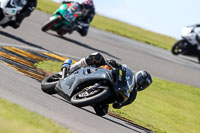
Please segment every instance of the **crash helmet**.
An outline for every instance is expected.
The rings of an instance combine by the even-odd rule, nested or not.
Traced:
[[[84,0],[83,2],[84,4],[89,6],[93,6],[93,0]]]
[[[25,6],[27,4],[27,0],[13,0],[13,4],[16,6],[20,6],[18,7]]]
[[[136,84],[136,87],[138,91],[141,91],[147,88],[152,82],[152,78],[150,74],[149,72],[148,74],[148,72],[144,70],[139,70],[141,71],[136,72],[135,76],[134,76]]]
[[[93,1],[94,0],[85,0],[81,2],[82,5],[84,9],[90,9],[94,6]]]

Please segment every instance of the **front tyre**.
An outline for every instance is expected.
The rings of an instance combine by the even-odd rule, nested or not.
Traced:
[[[56,73],[54,74],[49,76],[42,81],[41,86],[42,91],[48,94],[56,94],[56,92],[55,87],[59,80],[60,78],[61,80],[62,75],[60,73]]]
[[[94,86],[90,87],[88,88],[90,89],[84,89],[81,91],[75,94],[71,99],[71,103],[76,106],[81,107],[90,105],[99,103],[100,102],[105,100],[109,95],[110,90],[109,87],[105,86],[101,86],[96,88],[91,88]]]
[[[42,31],[47,32],[47,31],[52,29],[54,25],[58,23],[60,20],[60,18],[58,17],[54,17],[54,18],[46,22],[42,28]]]
[[[171,52],[175,55],[181,54],[183,51],[183,47],[184,49],[185,45],[187,45],[188,42],[185,40],[180,40],[176,42],[172,48]]]

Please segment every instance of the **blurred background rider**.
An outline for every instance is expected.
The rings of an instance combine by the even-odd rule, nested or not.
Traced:
[[[94,5],[93,0],[85,0],[81,2],[78,2],[79,5],[82,11],[82,15],[83,15],[82,19],[80,20],[78,24],[80,25],[77,27],[77,31],[79,32],[81,36],[86,36],[88,32],[90,24],[90,23],[93,19],[95,15],[95,9]],[[63,3],[74,3],[74,1],[63,1]]]
[[[30,15],[36,8],[37,4],[37,0],[16,0],[13,2],[17,3],[15,4],[23,7],[23,9],[16,15],[16,19],[7,23],[3,25],[4,29],[6,26],[10,26],[14,28],[15,28],[15,29],[20,27],[20,25],[25,17],[31,16]]]

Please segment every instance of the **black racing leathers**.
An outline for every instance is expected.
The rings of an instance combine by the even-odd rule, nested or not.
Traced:
[[[89,28],[89,25],[90,23],[93,19],[95,15],[95,10],[94,6],[88,7],[89,9],[86,10],[86,8],[85,10],[83,6],[85,5],[80,5],[83,10],[83,17],[80,21],[80,27],[77,28],[77,30],[80,34],[82,36],[86,36],[88,32]],[[84,25],[81,25],[82,24]],[[84,26],[85,25],[87,26]]]
[[[82,13],[83,15],[81,19],[80,19],[78,23],[79,27],[78,25],[77,30],[79,32],[81,36],[86,36],[88,32],[90,23],[93,19],[95,15],[95,10],[94,6],[87,6],[87,9],[84,4],[85,3],[78,3],[81,9],[82,9]],[[63,1],[63,3],[73,3],[73,1]]]

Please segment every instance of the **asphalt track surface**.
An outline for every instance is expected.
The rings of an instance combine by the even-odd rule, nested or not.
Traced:
[[[132,40],[95,29],[91,28],[87,37],[82,37],[77,33],[75,32],[71,35],[66,35],[62,37],[57,36],[54,32],[45,33],[40,30],[42,25],[49,19],[49,15],[36,11],[31,16],[24,21],[20,29],[15,30],[9,27],[5,29],[0,29],[0,44],[7,44],[15,46],[20,46],[39,49],[62,54],[66,56],[78,58],[84,57],[93,52],[100,52],[107,58],[112,58],[121,63],[125,63],[135,71],[142,69],[148,70],[153,76],[172,81],[186,84],[200,88],[200,82],[199,78],[200,72],[200,66],[197,61],[197,59],[184,57],[183,56],[179,57],[174,56],[168,51],[161,49],[142,43]],[[71,105],[64,100],[57,96],[52,96],[42,93],[40,89],[40,83],[35,80],[21,74],[1,63],[0,64],[0,97],[7,99],[33,111],[40,113],[75,131],[83,133],[107,133],[114,132],[118,133],[125,132],[127,133],[132,132],[144,132],[144,131],[115,118],[108,116],[102,118],[95,115],[91,107],[83,108],[84,109],[77,108]]]

